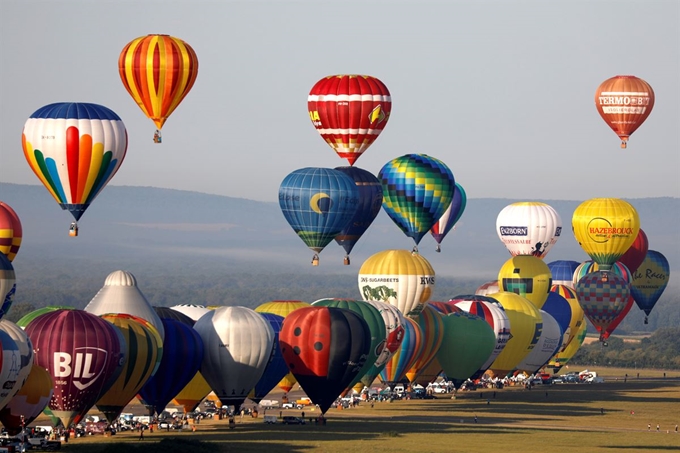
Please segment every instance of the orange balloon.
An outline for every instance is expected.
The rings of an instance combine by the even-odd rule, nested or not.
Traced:
[[[606,80],[599,86],[595,94],[595,102],[598,112],[604,120],[622,140],[621,148],[625,148],[630,135],[644,122],[651,112],[655,101],[654,91],[648,83],[641,79],[630,75],[619,75]]]

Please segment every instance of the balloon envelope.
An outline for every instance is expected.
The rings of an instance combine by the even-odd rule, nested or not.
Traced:
[[[496,219],[496,232],[512,256],[521,255],[531,255],[543,259],[560,237],[562,229],[562,220],[556,210],[546,203],[536,202],[515,202],[502,209]]]
[[[351,165],[370,147],[380,134],[389,120],[392,103],[390,93],[384,83],[375,77],[364,75],[344,74],[324,77],[313,86],[308,96],[308,108],[310,118],[314,126],[326,143]]]
[[[85,103],[57,103],[42,107],[32,114],[25,124],[22,134],[22,145],[25,157],[30,167],[62,209],[69,210],[76,222],[116,173],[125,158],[128,143],[125,125],[115,112],[101,105]]]
[[[0,254],[0,319],[8,312],[12,305],[16,288],[16,281],[14,268],[8,257],[1,253]]]
[[[347,226],[354,216],[359,206],[359,192],[354,180],[341,171],[325,168],[308,167],[293,171],[284,178],[279,189],[279,205],[285,218],[296,233],[309,248],[318,253],[340,233]]]
[[[121,80],[127,91],[148,118],[156,124],[157,128],[161,129],[168,118],[190,91],[196,80],[198,71],[198,61],[196,53],[190,45],[178,38],[166,35],[151,34],[134,39],[125,46],[121,52],[118,63]]]
[[[422,154],[408,154],[392,160],[384,165],[378,175],[383,191],[383,209],[401,230],[418,245],[423,236],[427,234],[434,225],[442,216],[451,203],[454,195],[455,179],[448,166],[438,159]]]
[[[204,344],[204,356],[200,371],[223,405],[234,405],[237,410],[261,377],[271,357],[274,338],[274,332],[269,323],[260,314],[249,308],[225,306],[208,312],[197,321],[194,327],[199,334]]]
[[[25,382],[11,400],[0,411],[0,421],[10,434],[15,435],[22,431],[23,427],[30,425],[42,412],[49,402],[52,396],[53,390],[53,381],[46,369],[41,367],[31,365]]]
[[[637,236],[634,242],[623,255],[617,260],[625,265],[631,272],[635,272],[645,259],[648,249],[648,239],[645,232],[640,228]]]
[[[657,251],[649,250],[644,260],[633,274],[631,286],[631,293],[637,305],[648,316],[668,285],[670,274],[670,266],[668,261],[664,255]]]
[[[405,317],[404,330],[404,337],[399,348],[388,361],[380,372],[380,377],[381,381],[390,385],[401,381],[406,377],[406,373],[410,370],[413,364],[423,351],[423,334],[422,329],[416,321],[410,318]]]
[[[546,300],[550,291],[552,284],[552,276],[548,267],[541,259],[534,256],[517,255],[506,261],[501,268],[498,275],[498,280],[502,291],[513,292],[531,301],[536,307],[540,309]]]
[[[655,101],[655,96],[652,87],[644,80],[631,75],[617,75],[602,82],[595,92],[595,104],[599,114],[607,124],[622,140],[621,147],[626,148],[629,136],[642,125],[652,111]]]
[[[340,308],[312,306],[297,309],[286,317],[280,334],[281,350],[290,370],[295,376],[301,387],[314,403],[318,405],[323,415],[341,393],[354,380],[364,364],[370,348],[370,332],[366,322],[356,312]]]
[[[280,348],[279,337],[284,318],[278,315],[270,313],[259,313],[263,318],[268,321],[274,333],[274,338],[271,357],[267,364],[262,376],[256,384],[248,397],[253,401],[258,403],[274,389],[278,384],[289,372],[289,370]]]
[[[635,208],[629,203],[623,200],[615,198],[594,198],[581,203],[575,210],[572,217],[572,228],[575,238],[584,251],[604,270],[609,270],[614,263],[625,253],[637,238],[640,226],[639,216]]]
[[[358,286],[364,300],[375,300],[389,303],[397,308],[406,316],[417,317],[431,297],[435,282],[435,274],[434,270],[428,261],[418,253],[404,250],[386,250],[377,253],[368,258],[361,266],[358,277]]]
[[[578,281],[575,288],[578,300],[582,307],[585,314],[600,334],[600,341],[604,341],[608,337],[605,333],[611,324],[626,307],[630,301],[630,287],[627,281],[614,273],[598,271],[586,275]]]
[[[515,368],[518,370],[524,371],[529,374],[534,374],[547,363],[559,349],[562,343],[562,339],[563,333],[557,321],[547,312],[543,310],[539,310],[542,318],[542,326],[538,342],[530,352],[520,362]]]
[[[574,272],[580,264],[579,262],[571,260],[559,260],[548,263],[548,267],[551,273],[553,285],[565,285],[573,288],[573,278]]]
[[[82,310],[56,310],[39,316],[30,322],[25,329],[35,348],[35,365],[45,368],[49,373],[54,383],[54,391],[49,406],[55,416],[67,427],[81,419],[119,375],[125,362],[125,352],[127,346],[120,330],[102,318]]]
[[[444,213],[433,226],[430,232],[439,246],[444,238],[455,226],[465,210],[467,199],[466,193],[462,186],[456,182],[454,185],[454,193],[451,203]],[[437,249],[439,252],[439,247]]]
[[[22,226],[19,218],[15,211],[7,204],[1,201],[0,202],[0,252],[6,255],[9,261],[13,261],[20,247],[23,234]]]

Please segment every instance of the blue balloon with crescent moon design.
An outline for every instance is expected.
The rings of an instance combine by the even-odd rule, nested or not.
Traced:
[[[346,266],[350,264],[349,255],[354,246],[372,223],[379,213],[381,208],[383,199],[382,188],[380,182],[375,175],[363,169],[356,167],[336,167],[336,170],[340,171],[346,174],[354,180],[359,193],[358,207],[356,212],[346,227],[335,237],[335,241],[346,251],[345,261]]]
[[[454,198],[455,182],[454,177],[448,166],[438,159],[422,154],[408,154],[389,161],[383,166],[378,175],[383,189],[383,208],[389,216],[406,235],[412,238],[417,246],[422,238],[442,216],[448,208]]]
[[[355,181],[344,173],[335,169],[314,167],[306,167],[292,172],[285,177],[279,188],[279,204],[285,218],[293,229],[307,246],[316,253],[312,261],[313,265],[318,265],[318,255],[351,221],[359,206],[359,193]]]

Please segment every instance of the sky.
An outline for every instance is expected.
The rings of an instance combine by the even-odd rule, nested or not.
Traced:
[[[308,117],[307,96],[312,86],[325,75],[353,73],[379,77],[392,92],[392,113],[385,130],[355,165],[377,174],[389,160],[408,153],[424,153],[445,161],[470,198],[484,198],[585,200],[596,197],[680,197],[680,3],[676,0],[592,1],[323,1],[72,1],[3,0],[0,4],[0,182],[40,184],[24,159],[20,139],[24,123],[37,108],[55,102],[91,102],[108,106],[124,120],[129,136],[128,155],[110,185],[145,186],[179,189],[263,201],[276,201],[279,185],[287,174],[301,167],[332,167],[348,165],[319,136]],[[154,126],[125,91],[117,70],[118,54],[131,39],[151,33],[171,34],[191,44],[199,58],[199,71],[195,86],[163,127],[163,144],[152,144]],[[598,115],[594,102],[595,90],[602,81],[619,74],[631,74],[646,80],[655,90],[656,102],[649,119],[632,135],[627,150],[619,149],[619,139]]]

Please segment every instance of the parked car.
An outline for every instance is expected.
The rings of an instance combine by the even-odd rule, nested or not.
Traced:
[[[284,424],[298,424],[302,425],[306,424],[304,419],[300,417],[290,416],[284,416],[282,422]]]

